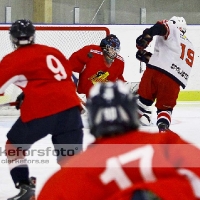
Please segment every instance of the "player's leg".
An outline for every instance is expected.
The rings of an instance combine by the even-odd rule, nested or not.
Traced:
[[[157,109],[157,123],[156,123],[158,127],[159,131],[160,132],[164,132],[169,129],[169,127],[171,123],[171,117],[173,109],[170,109],[170,108],[166,110],[162,109]]]
[[[152,112],[152,107],[151,107],[155,99],[154,95],[156,91],[156,89],[153,84],[153,81],[155,77],[154,72],[155,74],[155,70],[154,70],[147,68],[144,73],[142,77],[141,81],[139,85],[138,94],[139,95],[138,100],[138,112],[140,117],[140,121],[142,125],[147,126],[151,124]]]
[[[162,82],[160,82],[160,86],[158,90],[157,97],[157,101],[155,105],[157,108],[157,125],[160,132],[164,132],[164,131],[169,129],[171,122],[171,118],[173,109],[176,104],[176,101],[178,97],[178,95],[180,91],[180,86],[172,79],[166,75],[163,74],[162,77]]]
[[[69,109],[58,114],[57,123],[55,129],[55,130],[52,134],[52,141],[57,154],[57,160],[60,165],[63,157],[66,158],[63,160],[65,160],[69,157],[71,157],[76,154],[82,151],[83,135],[83,127],[82,120],[80,115],[80,111],[78,107],[74,107],[74,108]]]
[[[140,96],[139,96],[137,101],[138,107],[138,112],[140,117],[140,121],[141,125],[145,126],[149,126],[151,124],[152,114],[152,107],[153,101],[146,99]]]
[[[23,145],[16,144],[18,145],[13,144],[8,140],[7,140],[5,148],[7,157],[9,162],[9,168],[11,176],[15,184],[15,187],[19,189],[20,189],[20,193],[15,196],[8,199],[9,200],[20,199],[28,199],[35,196],[35,185],[33,184],[31,184],[31,182],[29,178],[29,171],[27,163],[25,161],[25,156],[26,150],[24,150]]]
[[[37,141],[46,136],[49,132],[53,130],[54,126],[54,119],[52,118],[45,118],[33,120],[27,123],[22,122],[20,118],[19,118],[12,127],[8,133],[7,136],[8,139],[6,143],[6,156],[8,157],[10,173],[16,188],[20,189],[20,190],[19,194],[9,199],[10,200],[18,199],[19,200],[28,199],[28,197],[30,197],[34,196],[35,192],[35,184],[33,184],[33,177],[30,181],[29,174],[29,170],[28,165],[25,158],[26,152],[31,146],[33,143]]]

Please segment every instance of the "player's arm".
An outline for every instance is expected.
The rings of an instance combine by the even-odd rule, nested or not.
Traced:
[[[89,58],[90,60],[90,53],[89,55],[90,50],[89,46],[86,46],[82,48],[75,52],[70,56],[69,60],[72,66],[72,71],[80,73],[82,72],[85,66],[88,61]]]
[[[158,21],[155,25],[148,29],[145,29],[143,33],[146,34],[150,35],[152,37],[156,35],[163,36],[165,36],[167,33],[167,28],[165,23]]]
[[[168,31],[168,28],[166,23],[161,22],[157,22],[155,25],[150,28],[144,30],[142,35],[139,36],[136,40],[136,47],[140,50],[142,50],[148,47],[149,44],[152,40],[155,35],[163,36],[167,35]]]
[[[139,61],[143,62],[148,63],[150,58],[152,55],[152,53],[145,50],[138,50],[136,53],[136,57]]]
[[[120,72],[117,79],[122,81],[125,82],[127,81],[125,80],[123,75],[124,71],[124,64],[123,62],[123,67],[120,68],[119,72]]]
[[[144,30],[142,35],[139,36],[136,40],[136,46],[139,50],[136,53],[136,57],[139,61],[143,62],[148,63],[150,58],[152,55],[152,53],[145,50],[144,49],[148,47],[149,43],[152,41],[153,37],[157,35],[161,36],[165,36],[168,35],[169,29],[165,21],[160,22],[160,21],[155,24],[155,25],[150,28]]]
[[[117,79],[123,81],[123,82],[127,82],[124,77],[123,75],[124,71],[125,64],[124,63],[124,59],[120,56],[117,57],[120,58],[119,62],[116,63],[116,70],[118,74],[118,75]]]

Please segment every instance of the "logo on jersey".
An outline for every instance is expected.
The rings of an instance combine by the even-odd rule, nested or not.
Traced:
[[[98,54],[103,55],[103,52],[96,50],[91,49],[90,52],[92,52]]]
[[[109,72],[98,71],[97,73],[89,78],[87,79],[90,80],[91,80],[93,84],[96,84],[98,82],[108,82],[107,76],[108,77],[109,76]]]
[[[171,67],[171,69],[173,69],[180,75],[184,78],[186,79],[184,80],[188,80],[188,76],[189,77],[187,73],[182,70],[181,68],[174,64],[172,64]]]
[[[187,37],[184,35],[180,34],[180,39],[181,37],[184,41],[185,40],[189,41]]]

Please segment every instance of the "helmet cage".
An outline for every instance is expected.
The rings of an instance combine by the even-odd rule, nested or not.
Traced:
[[[115,47],[113,47],[108,44],[107,44],[105,48],[103,50],[109,58],[113,59],[116,58],[120,51],[121,50]]]
[[[105,54],[111,59],[113,59],[119,54],[120,48],[120,43],[119,39],[114,35],[113,34],[109,35],[105,38],[101,40],[100,47],[104,50],[102,51],[106,53]]]
[[[137,129],[139,125],[138,121],[137,106],[135,97],[129,92],[129,88],[124,85],[121,81],[114,83],[109,82],[105,83],[98,83],[92,88],[90,92],[90,96],[87,101],[88,115],[88,120],[90,128],[91,134],[93,134],[96,138],[104,136],[110,136],[120,134],[128,131]]]

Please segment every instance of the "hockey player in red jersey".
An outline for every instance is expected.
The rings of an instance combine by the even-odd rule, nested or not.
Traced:
[[[150,125],[152,112],[151,111],[151,106],[156,99],[157,117],[157,125],[160,131],[164,131],[169,128],[171,121],[171,117],[174,106],[175,107],[177,98],[180,91],[180,85],[183,89],[186,87],[193,64],[194,58],[194,48],[190,40],[185,36],[186,30],[186,20],[182,17],[178,17],[174,16],[169,20],[158,21],[155,25],[148,29],[144,30],[142,35],[137,38],[136,43],[137,48],[139,49],[136,54],[136,58],[142,62],[146,62],[146,69],[141,79],[138,92],[139,96],[138,104],[141,117],[141,123],[144,125]],[[144,50],[152,40],[154,36],[157,36],[155,43],[154,52],[153,54],[145,50]]]
[[[115,35],[111,34],[106,37],[107,38],[102,39],[100,45],[90,45],[86,46],[75,52],[71,55],[69,59],[73,67],[72,71],[79,73],[79,79],[77,87],[77,92],[80,94],[85,94],[87,98],[90,89],[95,83],[99,82],[103,82],[120,80],[124,81],[123,73],[124,71],[124,61],[122,57],[118,55],[120,48],[120,41]]]
[[[77,95],[75,86],[71,79],[72,73],[70,63],[60,51],[55,48],[39,44],[35,44],[35,28],[31,21],[23,19],[14,22],[11,26],[9,32],[11,41],[16,50],[7,55],[1,60],[0,67],[0,93],[3,94],[7,86],[12,83],[21,88],[24,95],[24,99],[20,108],[21,112],[21,116],[17,120],[11,128],[7,135],[6,150],[6,154],[9,161],[9,165],[10,173],[16,187],[20,189],[20,193],[16,196],[8,199],[11,200],[27,200],[35,197],[34,184],[31,184],[29,177],[29,171],[28,166],[25,161],[25,152],[30,148],[32,144],[51,133],[54,147],[58,154],[57,159],[59,164],[64,155],[58,152],[62,149],[66,150],[73,145],[78,145],[80,151],[82,147],[82,139],[83,135],[82,128],[82,121],[80,115],[80,101]]]
[[[175,200],[179,199],[184,200],[200,199],[200,150],[183,140],[176,134],[168,130],[164,134],[143,132],[138,130],[138,119],[136,99],[133,96],[120,80],[116,82],[98,83],[91,89],[87,103],[89,124],[91,133],[95,136],[96,140],[86,151],[69,160],[69,162],[63,165],[62,169],[53,175],[46,183],[43,187],[38,197],[38,200],[55,200],[60,199],[65,200],[75,200],[79,199],[88,200],[156,200]]]

